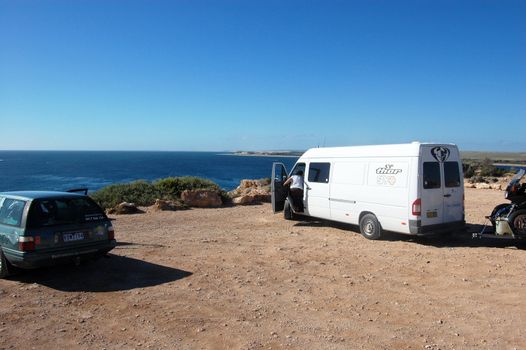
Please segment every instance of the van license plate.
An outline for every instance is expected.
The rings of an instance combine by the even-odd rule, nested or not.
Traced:
[[[64,233],[63,236],[63,241],[65,242],[69,242],[83,240],[84,238],[84,233],[82,232],[77,232],[73,233]]]
[[[425,213],[427,214],[427,218],[435,218],[437,217],[437,213],[436,211],[433,211]]]

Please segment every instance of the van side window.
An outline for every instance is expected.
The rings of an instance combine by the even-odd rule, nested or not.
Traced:
[[[458,162],[444,162],[444,168],[445,186],[450,188],[451,187],[459,187],[460,185],[460,179],[459,166]]]
[[[439,162],[423,162],[423,185],[424,189],[432,189],[441,187],[440,166]]]
[[[25,205],[25,201],[18,200],[7,198],[5,198],[0,209],[0,224],[3,224],[11,226],[20,226],[22,219],[23,212]]]
[[[330,163],[309,163],[308,181],[310,182],[325,183],[329,183]]]

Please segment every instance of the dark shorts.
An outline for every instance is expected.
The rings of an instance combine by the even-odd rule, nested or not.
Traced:
[[[292,203],[294,211],[297,212],[303,212],[304,208],[303,203],[303,190],[298,188],[291,188],[290,191],[290,195],[292,199]]]

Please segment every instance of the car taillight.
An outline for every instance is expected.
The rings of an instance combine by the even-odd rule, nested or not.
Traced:
[[[18,249],[21,251],[34,251],[35,249],[35,242],[33,237],[20,236],[18,239]]]
[[[419,198],[415,200],[412,205],[412,215],[416,216],[420,216],[421,214],[421,199]]]
[[[114,236],[115,238],[114,230],[112,226],[108,227],[108,238],[109,240],[113,240],[115,239]]]

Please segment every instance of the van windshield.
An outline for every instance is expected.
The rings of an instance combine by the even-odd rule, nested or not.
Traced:
[[[98,205],[90,199],[82,198],[69,198],[45,199],[34,201],[31,205],[28,216],[28,227],[34,228],[61,225],[84,223],[105,220],[107,217]]]

